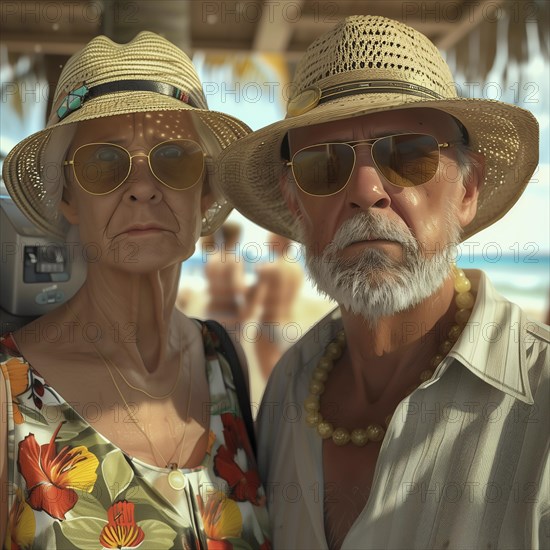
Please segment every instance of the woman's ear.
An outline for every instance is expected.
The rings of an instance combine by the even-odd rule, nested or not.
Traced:
[[[485,158],[481,153],[473,152],[468,153],[468,161],[471,164],[468,177],[463,179],[463,193],[461,201],[458,207],[458,218],[463,228],[469,224],[474,218],[476,214],[479,194],[485,175]]]
[[[71,195],[69,189],[65,186],[63,193],[62,199],[59,208],[63,215],[71,225],[78,225],[79,223],[78,210],[75,203],[74,199]]]
[[[206,181],[203,185],[203,190],[200,201],[201,215],[204,217],[206,213],[215,203],[217,199],[215,194],[211,189],[209,185],[208,185]]]
[[[207,156],[205,159],[205,171],[204,178],[202,183],[201,200],[200,204],[201,214],[204,218],[205,213],[216,203],[219,197],[219,194],[215,192],[210,182],[214,175],[217,168],[212,160],[212,158]]]

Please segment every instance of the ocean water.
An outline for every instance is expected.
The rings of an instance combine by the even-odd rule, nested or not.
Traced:
[[[464,269],[480,269],[486,273],[494,285],[498,292],[530,313],[539,320],[546,320],[550,305],[550,255],[537,255],[536,257],[522,256],[503,255],[496,261],[490,261],[482,257],[463,257],[458,259],[457,265]],[[203,276],[204,262],[200,254],[197,253],[184,263],[182,268],[181,283],[182,288],[187,288],[200,293],[206,289],[206,283]],[[253,284],[255,279],[255,270],[258,265],[269,260],[268,255],[253,258],[254,261],[247,261],[241,256],[236,258],[245,263],[245,270],[246,284]],[[318,296],[316,289],[310,282],[306,280],[302,292],[308,299],[313,299]]]
[[[550,255],[538,255],[532,258],[526,257],[522,258],[511,255],[501,257],[499,261],[489,262],[481,258],[467,259],[467,261],[459,261],[458,265],[464,269],[481,269],[488,275],[496,289],[505,297],[530,312],[537,313],[538,318],[545,320],[550,306],[549,302],[550,296]]]

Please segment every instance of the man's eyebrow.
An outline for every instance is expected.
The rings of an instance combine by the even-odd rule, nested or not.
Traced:
[[[356,138],[352,136],[348,138],[336,138],[324,141],[324,142],[337,143],[352,143],[362,141],[368,141],[377,139],[393,135],[397,135],[410,133],[414,133],[416,132],[396,131],[390,131],[386,132],[381,132],[376,134],[378,135],[373,135],[369,137],[364,137]]]

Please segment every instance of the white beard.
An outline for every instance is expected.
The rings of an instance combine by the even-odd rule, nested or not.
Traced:
[[[375,211],[370,211],[359,214],[343,223],[336,233],[332,242],[319,254],[315,254],[314,247],[307,244],[307,238],[300,241],[305,243],[306,264],[311,278],[320,292],[334,299],[342,307],[363,317],[371,328],[375,328],[380,319],[414,307],[437,291],[449,275],[452,262],[456,256],[456,245],[459,241],[461,229],[454,215],[447,215],[448,232],[446,245],[440,250],[436,250],[430,257],[426,257],[419,243],[408,230],[394,225],[384,216]],[[382,239],[399,242],[403,248],[403,259],[399,262],[378,249],[367,248],[359,256],[352,258],[341,258],[340,253],[348,244],[365,239]],[[304,238],[304,230],[300,227],[300,233]]]

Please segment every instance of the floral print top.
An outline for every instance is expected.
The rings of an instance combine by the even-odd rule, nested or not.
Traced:
[[[100,549],[104,548],[181,549],[270,549],[265,493],[260,483],[253,453],[240,412],[229,365],[219,351],[217,339],[203,325],[203,338],[210,391],[210,438],[207,452],[201,465],[192,469],[181,469],[186,481],[184,490],[173,490],[166,480],[169,470],[150,465],[129,456],[93,429],[20,355],[10,335],[0,341],[9,358],[0,364],[8,394],[8,481],[9,517],[4,549]]]

